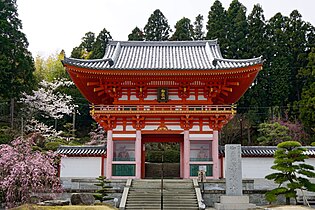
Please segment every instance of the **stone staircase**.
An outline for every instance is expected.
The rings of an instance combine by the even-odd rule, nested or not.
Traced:
[[[167,209],[171,210],[175,209],[188,210],[193,209],[198,210],[198,203],[195,190],[193,184],[192,180],[172,179],[166,179],[163,183],[164,187],[163,194],[163,209]],[[136,210],[145,209],[150,209],[152,210],[157,209],[161,209],[161,180],[154,179],[146,180],[133,180],[130,187],[126,202],[125,209],[138,209]]]

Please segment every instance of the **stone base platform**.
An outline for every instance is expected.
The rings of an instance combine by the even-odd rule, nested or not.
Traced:
[[[256,205],[254,204],[249,203],[249,197],[247,196],[221,196],[220,199],[220,203],[215,203],[215,209],[220,210],[252,210],[256,209]]]

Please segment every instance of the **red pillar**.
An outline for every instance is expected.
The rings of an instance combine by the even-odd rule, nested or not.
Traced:
[[[190,177],[190,148],[189,131],[190,130],[184,130],[184,161],[183,165],[184,171],[183,178],[187,179],[188,178]]]
[[[113,151],[113,147],[112,134],[112,130],[108,130],[107,133],[107,156],[106,173],[106,177],[107,179],[111,179],[112,177],[112,167]]]
[[[218,148],[218,130],[213,130],[213,139],[212,146],[213,162],[213,178],[215,179],[219,179],[219,170],[218,163],[219,165]]]
[[[135,178],[137,179],[141,179],[141,165],[142,153],[141,149],[142,145],[141,136],[141,130],[136,130],[136,135],[135,150],[135,154],[136,170]]]

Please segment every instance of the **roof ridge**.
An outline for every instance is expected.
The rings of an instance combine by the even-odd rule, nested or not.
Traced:
[[[108,45],[115,45],[118,43],[119,43],[123,46],[173,46],[193,46],[204,45],[207,43],[211,44],[212,45],[216,45],[218,44],[218,40],[216,39],[212,40],[205,40],[179,41],[168,41],[170,40],[162,41],[118,41],[110,40],[108,41]]]

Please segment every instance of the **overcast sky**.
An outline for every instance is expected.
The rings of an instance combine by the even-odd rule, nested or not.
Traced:
[[[183,17],[189,18],[193,21],[198,14],[204,15],[204,25],[206,24],[208,12],[213,4],[214,0],[87,0],[17,0],[19,17],[22,21],[23,27],[23,31],[26,35],[29,42],[29,49],[32,53],[34,57],[38,55],[46,56],[64,49],[67,56],[70,56],[72,48],[79,45],[84,34],[89,31],[94,32],[96,35],[105,27],[111,34],[114,40],[127,40],[129,34],[135,26],[143,29],[149,17],[155,9],[160,9],[168,20],[172,30],[176,22]],[[314,12],[315,4],[315,0],[239,0],[247,7],[247,14],[251,12],[254,4],[258,3],[262,5],[266,19],[268,19],[279,12],[286,16],[290,14],[292,10],[297,9],[302,15],[303,20],[310,22],[315,26],[315,16]],[[232,0],[220,0],[225,8],[227,9]]]

